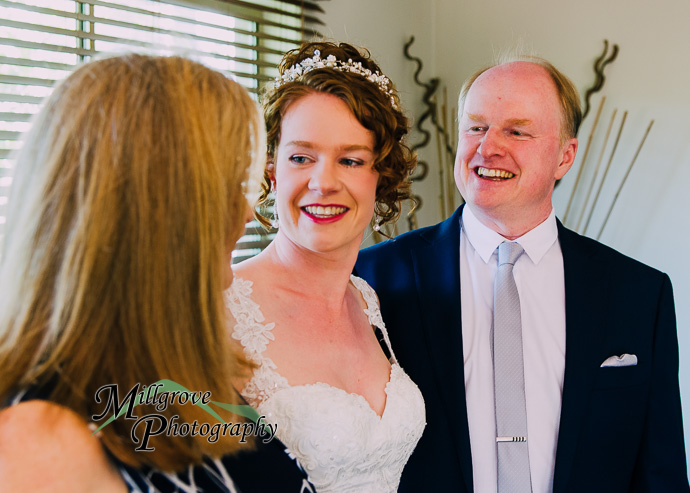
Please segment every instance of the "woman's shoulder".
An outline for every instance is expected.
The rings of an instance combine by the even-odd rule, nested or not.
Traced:
[[[269,252],[270,246],[255,255],[232,265],[232,270],[235,278],[239,277],[247,279],[260,278],[264,272],[271,269],[271,264]]]
[[[353,274],[350,277],[351,282],[359,292],[366,303],[368,309],[379,308],[379,302],[378,297],[375,291],[367,281]]]
[[[126,492],[127,488],[116,469],[109,460],[98,438],[92,432],[82,418],[70,409],[48,401],[32,400],[0,410],[0,483],[10,491],[63,492],[97,491],[110,492]]]
[[[254,307],[261,307],[274,300],[276,287],[279,283],[278,279],[281,273],[265,249],[255,256],[233,265],[233,281],[226,291],[226,305],[234,300],[234,304],[246,308],[251,307],[253,312]]]
[[[266,262],[264,258],[263,251],[255,256],[233,265],[232,267],[233,277],[233,281],[230,286],[226,291],[228,295],[232,294],[240,297],[253,299],[260,296],[266,285],[265,280],[273,279],[270,263]]]

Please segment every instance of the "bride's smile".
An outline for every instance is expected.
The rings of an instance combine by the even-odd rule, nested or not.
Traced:
[[[337,97],[329,94],[313,93],[290,104],[283,119],[280,142],[277,149],[273,176],[278,215],[280,222],[277,242],[290,242],[295,246],[317,252],[327,252],[344,248],[356,251],[361,243],[363,234],[373,215],[379,174],[372,169],[376,158],[373,134],[359,123],[345,103]]]

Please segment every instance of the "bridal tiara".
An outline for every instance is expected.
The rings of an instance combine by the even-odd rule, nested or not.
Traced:
[[[359,74],[377,86],[379,90],[389,97],[392,107],[397,110],[398,108],[394,100],[392,85],[390,79],[378,71],[374,72],[362,66],[362,62],[353,62],[351,58],[346,62],[341,61],[336,59],[335,55],[330,55],[323,60],[320,55],[320,50],[315,50],[314,54],[311,58],[307,58],[292,66],[274,80],[274,88],[278,88],[284,84],[296,80],[301,76],[315,69],[328,68],[338,71]]]

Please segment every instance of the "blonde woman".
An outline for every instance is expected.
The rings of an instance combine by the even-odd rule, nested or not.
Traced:
[[[185,58],[144,56],[131,54],[87,63],[58,85],[35,120],[16,163],[0,269],[0,403],[6,408],[0,412],[0,484],[3,491],[99,492],[136,491],[237,491],[232,475],[233,461],[225,459],[242,448],[253,448],[231,432],[214,441],[207,432],[215,421],[201,406],[188,403],[190,396],[232,405],[243,404],[230,382],[246,372],[247,364],[229,342],[223,292],[232,282],[230,254],[243,229],[259,158],[263,157],[263,126],[256,106],[244,89],[221,74]],[[258,450],[242,457],[257,457],[263,467],[273,467],[287,485],[304,483],[300,472],[282,449],[266,455],[263,440],[253,439]],[[163,380],[189,390],[174,396],[143,392]],[[118,404],[128,412],[93,434],[92,419],[100,427]],[[126,396],[130,390],[145,396],[145,403],[130,410]],[[243,417],[226,413],[225,419],[244,425]],[[159,423],[179,426],[156,434]],[[198,434],[188,431],[197,422]]]

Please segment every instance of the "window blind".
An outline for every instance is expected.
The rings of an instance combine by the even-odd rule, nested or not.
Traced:
[[[21,136],[29,128],[32,116],[38,111],[44,98],[49,95],[55,82],[64,78],[79,64],[99,53],[118,53],[134,51],[156,54],[175,54],[189,56],[232,77],[256,97],[263,84],[277,76],[277,65],[284,52],[299,45],[302,41],[319,35],[316,29],[321,22],[317,16],[324,10],[314,1],[288,0],[95,0],[82,2],[69,0],[0,0],[0,246],[3,238],[5,218],[12,181],[13,154],[21,147]],[[240,260],[256,253],[270,241],[270,236],[254,221],[248,225],[247,233],[238,244],[234,260]]]

